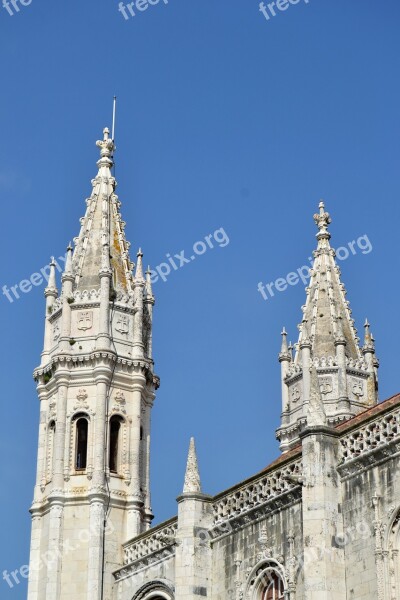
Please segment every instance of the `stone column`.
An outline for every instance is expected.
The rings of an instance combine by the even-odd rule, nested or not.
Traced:
[[[39,600],[39,584],[42,574],[42,572],[39,568],[41,553],[42,523],[42,517],[38,508],[31,508],[32,520],[30,553],[30,558],[29,563],[30,567],[29,572],[28,593],[27,600]]]
[[[45,289],[46,306],[45,311],[45,322],[44,345],[41,360],[41,366],[47,365],[50,350],[52,346],[52,341],[51,336],[52,330],[52,326],[49,319],[51,315],[55,299],[57,298],[58,294],[55,277],[55,263],[53,259],[50,265],[50,275],[47,287]]]
[[[92,489],[89,494],[90,510],[89,508],[90,516],[90,536],[88,554],[88,579],[87,598],[91,600],[103,600],[102,596],[103,580],[103,547],[104,525],[106,494],[104,490],[98,490]]]
[[[335,340],[336,353],[336,357],[338,366],[338,409],[342,412],[349,413],[350,409],[350,404],[348,395],[347,384],[347,375],[346,352],[345,354],[346,347],[346,343],[345,338],[341,337]]]
[[[90,503],[89,512],[90,525],[88,567],[88,599],[93,600],[101,600],[103,572],[103,546],[105,507],[108,498],[105,484],[106,450],[105,446],[106,438],[107,392],[111,375],[110,365],[103,364],[95,366],[94,375],[96,386],[96,412],[94,421],[91,425],[94,429],[93,470],[92,485],[88,493]]]
[[[128,509],[126,529],[126,534],[128,540],[142,532],[142,522],[143,494],[141,490],[141,436],[142,416],[141,412],[142,406],[142,399],[146,383],[146,379],[142,372],[140,366],[137,366],[132,376],[132,392],[131,401],[132,419],[130,435],[130,464],[131,480],[129,497],[128,502]]]
[[[102,267],[99,273],[100,281],[100,299],[99,322],[99,331],[96,342],[96,348],[108,350],[110,347],[110,287],[112,272],[109,263],[109,245],[105,244],[103,251]]]
[[[181,495],[178,499],[178,528],[176,540],[175,595],[175,600],[198,600],[203,597],[210,597],[211,591],[212,559],[212,554],[209,531],[213,523],[212,503],[210,497],[200,492],[189,492]]]
[[[62,555],[62,533],[63,511],[63,498],[49,498],[51,506],[49,516],[48,549],[45,556],[47,567],[46,600],[59,600],[60,596],[60,583]]]
[[[183,494],[178,498],[178,527],[176,537],[175,600],[196,600],[200,597],[210,597],[211,589],[212,563],[212,554],[209,531],[213,524],[212,498],[202,493],[194,439],[190,441]]]
[[[53,488],[61,490],[64,488],[64,462],[66,439],[67,404],[68,387],[70,376],[70,372],[66,369],[60,369],[56,371],[55,376],[58,385],[57,406],[57,418],[54,442],[54,465]]]
[[[300,345],[300,349],[302,360],[302,368],[303,390],[303,404],[306,410],[309,402],[311,385],[310,375],[311,355],[311,342],[306,338]]]
[[[304,482],[302,507],[304,560],[304,585],[305,593],[304,600],[347,600],[346,591],[343,537],[342,499],[340,478],[335,468],[338,462],[338,443],[335,431],[325,426],[308,427],[301,435],[303,450],[303,474]]]
[[[142,456],[143,464],[143,489],[145,490],[144,507],[145,514],[144,521],[144,527],[146,530],[150,528],[153,515],[151,508],[150,476],[150,450],[151,428],[151,411],[155,396],[154,392],[147,392],[144,415],[143,416],[143,437],[142,444],[143,452]]]

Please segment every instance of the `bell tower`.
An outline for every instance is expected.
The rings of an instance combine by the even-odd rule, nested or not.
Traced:
[[[137,254],[136,270],[129,256],[129,243],[126,239],[112,170],[115,147],[106,127],[102,140],[96,142],[100,152],[97,175],[92,181],[92,193],[86,201],[86,211],[80,222],[80,233],[68,248],[60,293],[57,288],[55,264],[51,261],[51,272],[45,292],[46,304],[44,344],[40,365],[34,373],[40,404],[40,419],[36,485],[32,507],[32,530],[28,600],[111,600],[113,578],[112,572],[123,565],[122,544],[150,527],[152,517],[149,479],[150,445],[150,415],[159,381],[155,374],[152,356],[152,316],[154,303],[149,270],[144,274],[141,249]]]

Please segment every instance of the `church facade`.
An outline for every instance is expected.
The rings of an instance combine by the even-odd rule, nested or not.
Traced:
[[[367,321],[362,344],[358,337],[330,239],[330,218],[322,202],[315,216],[317,245],[297,343],[293,349],[283,330],[281,348],[282,414],[277,436],[282,454],[261,472],[213,497],[202,492],[194,440],[190,444],[183,491],[178,500],[177,516],[153,528],[150,494],[150,415],[159,381],[154,369],[152,338],[153,295],[150,270],[143,272],[143,254],[139,249],[136,266],[131,261],[112,170],[115,146],[105,128],[103,139],[97,142],[101,154],[75,248],[69,247],[59,292],[54,262],[45,292],[46,304],[44,344],[40,365],[34,372],[40,403],[40,418],[36,485],[34,491],[28,600],[336,600],[396,600],[400,599],[400,395],[378,402],[378,368],[374,340]]]

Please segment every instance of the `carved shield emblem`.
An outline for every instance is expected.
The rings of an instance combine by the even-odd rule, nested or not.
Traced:
[[[129,325],[128,316],[124,315],[118,315],[117,317],[115,329],[120,332],[126,335],[129,331]]]
[[[93,315],[92,311],[83,311],[78,313],[78,329],[81,330],[85,331],[91,328],[92,328],[93,322]]]

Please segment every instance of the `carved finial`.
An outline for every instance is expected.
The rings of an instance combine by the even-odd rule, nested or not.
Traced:
[[[287,341],[287,333],[285,329],[284,327],[281,333],[282,339],[281,350],[279,356],[279,361],[281,362],[284,360],[290,360],[290,356]]]
[[[47,285],[45,289],[45,296],[52,296],[56,298],[58,295],[58,293],[56,281],[56,264],[54,256],[52,256],[49,264],[50,268],[49,278],[48,279]]]
[[[364,339],[364,343],[363,352],[375,352],[374,338],[370,330],[370,324],[367,318],[364,325],[365,330]]]
[[[201,493],[201,485],[196,452],[194,439],[192,436],[190,442],[185,478],[183,493]]]
[[[143,263],[142,258],[143,260],[143,254],[141,248],[139,248],[137,255],[137,261],[135,277],[136,281],[142,281],[144,280],[143,273]]]
[[[72,274],[72,259],[73,249],[70,241],[67,248],[67,254],[64,273],[67,274]]]
[[[113,163],[110,157],[112,157],[115,147],[114,142],[109,137],[109,130],[106,126],[103,131],[103,140],[99,140],[95,143],[100,149],[100,155],[101,157],[97,164],[98,164],[99,168],[103,166],[107,167],[111,167]]]
[[[318,240],[325,239],[329,240],[331,236],[327,229],[329,224],[331,223],[331,218],[328,212],[325,212],[325,206],[323,200],[319,204],[319,213],[314,215],[314,220],[319,230],[318,234],[316,236]]]

